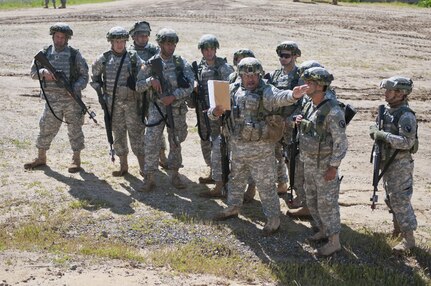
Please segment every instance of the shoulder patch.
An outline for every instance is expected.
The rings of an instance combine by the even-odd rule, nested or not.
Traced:
[[[409,124],[408,124],[404,126],[404,130],[408,133],[410,133],[412,130],[412,126]]]
[[[343,128],[343,130],[346,126],[346,124],[344,120],[340,120],[338,124],[340,127],[341,128]]]

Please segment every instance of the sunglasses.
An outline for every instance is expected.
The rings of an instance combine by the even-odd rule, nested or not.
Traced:
[[[283,53],[285,54],[280,54],[279,56],[280,58],[284,58],[288,59],[288,58],[292,57],[292,54],[287,54]]]

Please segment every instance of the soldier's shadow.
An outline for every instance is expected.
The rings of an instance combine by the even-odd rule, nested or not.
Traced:
[[[79,174],[83,180],[64,175],[55,171],[48,167],[44,168],[44,173],[48,176],[53,178],[69,186],[68,192],[74,197],[87,202],[82,208],[92,211],[102,208],[108,208],[115,213],[125,215],[134,213],[132,206],[131,208],[132,199],[125,194],[115,191],[111,186],[111,185],[104,180],[102,180],[93,173],[86,172],[82,169]]]

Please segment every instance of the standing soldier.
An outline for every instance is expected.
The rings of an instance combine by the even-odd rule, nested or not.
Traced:
[[[140,92],[149,91],[150,93],[155,92],[152,96],[153,100],[149,107],[148,122],[149,125],[145,135],[145,152],[146,160],[144,170],[144,186],[142,190],[143,192],[151,191],[155,186],[154,172],[157,170],[157,166],[161,139],[165,125],[167,126],[169,145],[168,168],[171,173],[171,182],[173,186],[179,189],[186,188],[179,175],[178,169],[182,167],[181,144],[187,137],[187,127],[186,118],[187,108],[186,101],[190,96],[193,89],[194,78],[192,69],[185,59],[174,54],[179,39],[175,31],[167,28],[162,28],[156,35],[156,39],[160,49],[160,53],[154,56],[147,61],[138,74],[137,89]]]
[[[417,223],[413,208],[411,204],[411,199],[413,191],[413,177],[414,161],[411,154],[416,152],[418,147],[417,134],[417,121],[414,112],[409,108],[407,96],[411,93],[413,87],[413,83],[411,79],[405,77],[395,76],[381,81],[380,87],[385,89],[385,99],[388,104],[383,115],[383,127],[380,131],[375,123],[370,128],[370,136],[375,140],[383,141],[382,160],[380,166],[383,171],[383,183],[387,196],[385,201],[393,214],[394,230],[394,234],[398,236],[401,231],[402,241],[392,249],[395,251],[403,252],[408,250],[415,246],[414,230],[417,228]]]
[[[294,87],[302,84],[297,66],[296,65],[296,59],[301,56],[301,51],[296,42],[290,41],[284,41],[276,47],[276,52],[279,57],[281,68],[265,75],[265,77],[268,81],[268,83],[273,85],[279,89],[286,90],[293,90]],[[278,180],[277,193],[282,194],[287,193],[287,181],[288,181],[286,164],[283,155],[283,147],[280,141],[275,146],[275,155],[277,162],[277,172]],[[300,101],[296,104],[281,108],[280,114],[285,118],[286,122],[292,122],[293,115],[297,113],[296,111],[300,109]],[[291,124],[286,125],[284,140],[286,145],[290,141],[293,131]],[[299,207],[299,205],[293,207]]]
[[[242,59],[247,57],[251,57],[255,58],[254,52],[252,50],[248,49],[240,49],[235,52],[234,51],[233,60],[233,66],[236,67],[237,67],[237,65]],[[233,71],[229,76],[229,82],[232,83],[233,83],[240,80],[240,78],[237,72],[238,71]]]
[[[208,126],[206,126],[204,117],[209,106],[208,85],[208,80],[217,80],[228,81],[229,75],[233,72],[233,68],[228,64],[225,59],[216,56],[217,49],[219,48],[219,43],[217,39],[214,35],[206,34],[201,37],[199,41],[198,46],[203,56],[199,64],[193,61],[193,68],[198,78],[196,79],[201,87],[198,91],[197,95],[204,104],[203,111],[201,106],[194,106],[201,112],[196,116],[199,116],[200,130],[205,131],[201,133],[210,135],[207,141],[201,138],[200,144],[203,156],[206,163],[210,170],[209,174],[205,177],[200,177],[198,181],[202,184],[215,183],[215,188],[209,191],[200,194],[204,197],[221,197],[223,194],[222,170],[221,165],[220,139],[221,120],[209,121],[209,130],[206,130]]]
[[[31,78],[42,80],[42,92],[46,100],[45,108],[39,122],[40,129],[36,144],[38,151],[38,157],[31,162],[24,165],[24,169],[31,169],[40,166],[46,165],[46,152],[50,147],[52,141],[59,131],[62,122],[67,122],[68,134],[70,144],[73,151],[72,163],[67,170],[71,173],[79,172],[81,164],[80,153],[84,146],[84,135],[82,129],[84,118],[81,107],[68,93],[64,87],[59,87],[56,83],[56,77],[39,63],[34,60],[31,67]],[[72,37],[73,32],[69,25],[62,23],[57,23],[50,27],[50,35],[52,35],[53,44],[41,50],[53,66],[58,70],[62,70],[68,78],[76,96],[81,97],[81,92],[86,86],[89,80],[87,63],[79,51],[68,45],[68,40]]]
[[[141,22],[136,22],[130,30],[129,33],[133,40],[133,43],[129,46],[128,50],[136,51],[139,57],[145,62],[155,55],[159,53],[159,47],[149,42],[149,38],[151,30],[149,22],[143,21],[139,21]],[[138,111],[142,118],[147,116],[149,100],[145,93],[138,93],[137,96],[139,98],[138,103]],[[159,165],[167,169],[167,159],[165,154],[166,148],[166,142],[164,136],[162,136],[160,152]]]
[[[113,177],[123,176],[128,173],[128,161],[127,157],[129,152],[127,136],[129,137],[131,148],[138,160],[141,174],[142,174],[144,165],[144,137],[145,127],[138,114],[137,99],[135,90],[136,76],[143,62],[135,51],[126,51],[126,42],[129,38],[128,31],[122,27],[117,26],[110,29],[106,36],[107,40],[111,45],[111,49],[98,56],[92,67],[92,79],[91,86],[97,91],[100,103],[107,106],[107,111],[111,120],[111,124],[114,140],[114,149],[120,160],[120,170],[112,172]]]
[[[338,176],[338,168],[347,151],[348,144],[345,132],[346,125],[343,111],[336,100],[325,99],[325,92],[334,77],[325,68],[317,67],[306,69],[302,76],[307,88],[306,94],[312,99],[304,106],[302,114],[298,116],[296,121],[299,125],[299,135],[300,157],[304,164],[306,202],[314,221],[313,225],[318,228],[318,232],[308,239],[312,241],[319,241],[328,237],[328,243],[317,249],[316,254],[328,256],[341,249],[341,245],[339,241],[339,235],[341,228],[339,206],[338,202],[340,183]]]
[[[234,90],[235,84],[231,84],[231,100],[233,104],[230,120],[229,141],[232,159],[232,166],[228,188],[228,207],[219,213],[215,218],[221,220],[238,216],[240,208],[243,202],[244,190],[250,177],[252,177],[258,189],[267,221],[263,229],[263,235],[270,235],[278,230],[280,225],[280,204],[275,185],[275,177],[276,169],[274,157],[275,144],[283,135],[284,122],[280,116],[272,116],[271,111],[279,107],[295,103],[304,93],[298,86],[293,92],[288,90],[284,91],[279,90],[272,86],[265,83],[262,79],[262,65],[256,58],[243,58],[238,65],[238,72],[241,78],[241,87]],[[218,118],[225,111],[219,106],[208,111],[209,116],[213,119]]]

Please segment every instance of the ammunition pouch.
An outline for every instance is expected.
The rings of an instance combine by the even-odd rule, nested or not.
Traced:
[[[241,129],[240,134],[241,139],[248,142],[264,141],[270,143],[275,143],[281,140],[283,136],[284,132],[284,121],[282,117],[278,115],[270,115],[265,118],[265,121],[261,121],[256,123],[252,122],[246,122]]]
[[[136,91],[136,80],[134,76],[130,75],[127,79],[127,87],[134,91]]]

